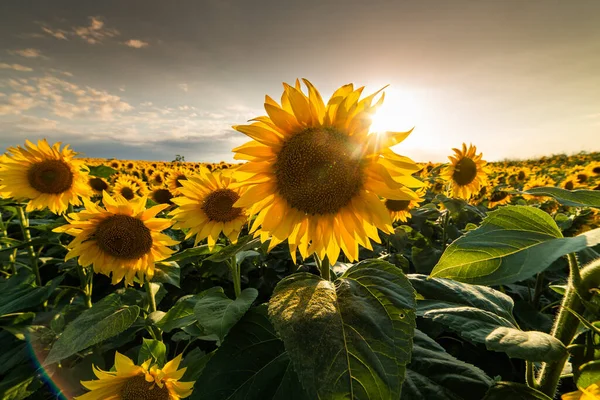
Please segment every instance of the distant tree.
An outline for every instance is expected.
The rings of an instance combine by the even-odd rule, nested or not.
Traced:
[[[171,162],[185,162],[185,156],[184,156],[178,154],[174,157],[176,158]]]

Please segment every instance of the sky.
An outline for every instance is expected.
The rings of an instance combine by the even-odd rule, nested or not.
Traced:
[[[0,152],[29,140],[62,141],[89,157],[171,161],[178,153],[188,161],[232,161],[231,149],[250,140],[230,127],[265,113],[263,106],[265,94],[277,99],[282,93],[282,82],[293,83],[298,78],[308,78],[326,99],[338,87],[351,82],[371,93],[388,84],[385,101],[374,121],[373,130],[415,130],[395,151],[419,161],[442,161],[464,142],[475,144],[487,160],[520,159],[560,153],[600,150],[600,1],[520,0],[424,0],[420,1],[364,0],[152,0],[54,1],[0,0]]]

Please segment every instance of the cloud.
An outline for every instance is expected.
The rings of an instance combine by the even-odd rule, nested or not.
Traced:
[[[120,35],[120,33],[117,29],[105,27],[105,23],[102,17],[98,16],[88,17],[90,23],[86,26],[79,26],[73,27],[69,30],[59,29],[55,29],[45,25],[42,26],[42,31],[58,39],[67,40],[71,37],[77,37],[85,41],[90,44],[97,44],[101,43],[108,38],[113,38]]]
[[[186,83],[182,83],[177,85],[179,88],[185,92],[188,92],[189,88],[188,84]]]
[[[63,30],[55,30],[50,28],[46,26],[42,26],[42,31],[58,39],[63,40],[68,40],[67,36],[68,32]]]
[[[136,39],[131,39],[127,41],[122,44],[126,45],[126,46],[138,49],[146,47],[150,44],[149,43]]]
[[[33,48],[26,48],[28,49],[17,50],[10,52],[27,58],[35,58],[42,57],[41,51]]]
[[[29,67],[18,64],[14,64],[0,63],[0,69],[11,69],[17,71],[28,72],[33,71],[33,69]]]
[[[26,96],[20,93],[14,93],[10,95],[0,98],[0,115],[20,114],[24,111],[28,110],[36,106],[37,104],[36,100],[32,97]]]

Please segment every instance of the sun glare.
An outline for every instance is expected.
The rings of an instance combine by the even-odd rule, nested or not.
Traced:
[[[419,102],[415,95],[409,91],[389,88],[385,90],[385,99],[383,104],[372,118],[371,133],[382,133],[388,131],[406,131],[411,129],[417,125],[420,115]]]

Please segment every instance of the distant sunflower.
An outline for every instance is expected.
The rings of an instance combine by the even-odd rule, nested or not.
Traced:
[[[419,206],[420,203],[424,201],[425,189],[420,189],[415,192],[419,197],[418,199],[404,200],[392,200],[388,199],[384,200],[385,206],[390,213],[393,222],[399,221],[406,222],[411,216],[410,210]]]
[[[172,201],[173,195],[167,188],[161,187],[155,187],[151,192],[150,197],[152,200],[158,204],[173,204]]]
[[[509,192],[501,190],[494,190],[490,195],[488,201],[488,208],[493,208],[499,205],[508,204],[511,200],[511,196]]]
[[[240,232],[247,219],[247,214],[244,208],[233,206],[245,190],[235,186],[235,181],[229,173],[211,172],[204,168],[196,175],[187,180],[182,181],[180,192],[181,196],[171,199],[178,207],[170,213],[176,222],[173,228],[184,229],[189,229],[186,235],[186,239],[196,234],[194,245],[207,237],[210,250],[212,251],[221,232],[235,244]]]
[[[27,140],[24,148],[18,147],[9,147],[7,153],[0,157],[0,196],[17,200],[29,200],[26,209],[27,211],[47,209],[56,214],[63,214],[70,204],[75,205],[82,205],[81,198],[88,198],[92,192],[88,184],[88,169],[85,165],[83,160],[73,159],[78,153],[71,150],[68,144],[60,150],[61,142],[57,142],[51,148],[46,139],[38,141],[37,145]]]
[[[241,184],[250,187],[236,203],[236,207],[250,207],[250,215],[258,214],[251,230],[257,232],[263,242],[270,237],[270,249],[287,239],[291,255],[295,262],[297,248],[305,259],[314,253],[334,264],[342,250],[351,261],[358,259],[358,244],[370,248],[370,239],[380,242],[377,229],[393,233],[391,217],[378,196],[396,200],[415,200],[419,197],[408,187],[423,187],[422,183],[410,175],[420,169],[412,160],[394,153],[390,148],[404,140],[411,132],[390,132],[369,135],[372,115],[383,101],[383,96],[372,106],[373,99],[381,90],[359,101],[363,88],[354,89],[351,83],[336,90],[326,105],[317,90],[308,80],[303,80],[308,89],[308,95],[302,93],[299,80],[294,87],[284,84],[281,106],[267,95],[264,103],[268,116],[257,117],[251,125],[239,125],[232,128],[255,139],[233,150],[236,154],[234,158],[249,161],[237,169],[236,175]]]
[[[148,181],[150,185],[158,186],[162,186],[165,185],[165,177],[163,173],[159,171],[156,171],[148,177]]]
[[[117,194],[121,196],[126,200],[132,200],[139,197],[140,187],[134,182],[126,175],[123,175],[117,178],[112,188],[112,193]]]
[[[104,191],[108,191],[110,187],[110,185],[104,178],[98,177],[90,177],[88,181],[88,185],[92,190],[95,195],[102,195],[103,190]]]
[[[171,170],[167,179],[166,183],[170,191],[176,196],[180,194],[180,189],[183,185],[182,186],[182,181],[188,180],[188,175],[191,175],[190,172],[186,171],[182,168],[177,167]]]
[[[452,196],[462,198],[468,200],[472,195],[476,194],[487,181],[486,172],[484,169],[486,162],[482,160],[482,154],[477,155],[475,146],[471,145],[467,148],[466,144],[463,143],[462,150],[454,148],[455,155],[448,157],[451,163],[439,174],[450,183],[451,187]]]
[[[194,382],[179,382],[187,368],[178,369],[182,358],[181,354],[160,368],[155,364],[151,366],[151,358],[138,367],[130,358],[117,352],[115,354],[114,371],[103,371],[94,365],[93,371],[98,380],[82,381],[81,385],[91,391],[75,398],[75,400],[178,400],[190,396],[193,391]]]
[[[65,260],[79,256],[78,263],[85,267],[93,264],[94,271],[109,276],[112,272],[112,283],[116,284],[125,278],[125,285],[132,285],[136,273],[141,282],[146,277],[150,280],[154,274],[154,264],[169,257],[174,251],[167,247],[178,243],[160,232],[173,224],[171,220],[154,217],[169,205],[158,205],[145,210],[146,198],[142,197],[130,202],[118,196],[114,199],[105,191],[103,197],[104,208],[87,200],[84,201],[85,210],[79,213],[71,213],[66,218],[69,224],[54,229],[55,232],[63,232],[75,237],[68,246],[69,251]]]

